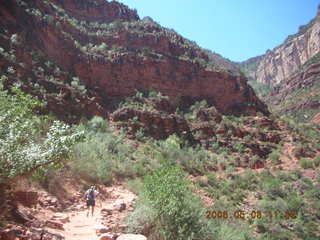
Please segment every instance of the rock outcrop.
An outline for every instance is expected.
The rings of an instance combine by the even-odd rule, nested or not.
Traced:
[[[263,59],[264,55],[260,55],[262,56],[253,57],[245,61],[238,63],[236,63],[236,67],[237,65],[244,74],[245,74],[248,79],[252,81],[256,81],[257,77],[257,68],[262,59]]]
[[[128,130],[129,135],[135,135],[139,129],[144,128],[145,134],[153,136],[156,139],[164,139],[175,133],[185,137],[192,142],[194,141],[190,133],[190,129],[186,120],[173,114],[162,114],[159,112],[142,111],[140,110],[129,108],[121,108],[114,112],[111,116],[111,121],[119,127],[124,128]]]
[[[116,1],[112,1],[110,2],[103,0],[88,1],[84,0],[50,0],[55,4],[62,7],[67,13],[75,17],[80,20],[96,22],[100,21],[103,22],[108,23],[119,20],[124,21],[136,21],[140,19],[136,11],[131,10],[126,6]]]
[[[215,106],[218,111],[224,114],[254,114],[259,111],[265,114],[269,113],[266,107],[257,97],[251,87],[247,85],[246,80],[228,61],[213,53],[209,54],[194,43],[182,37],[172,30],[166,29],[152,21],[140,20],[136,12],[119,3],[100,0],[91,2],[79,0],[66,1],[58,0],[34,1],[12,0],[6,1],[0,0],[0,24],[1,28],[0,47],[0,68],[6,73],[7,85],[19,82],[24,90],[41,98],[48,103],[48,109],[54,112],[63,120],[76,121],[82,116],[90,117],[96,115],[107,116],[109,112],[113,110],[113,103],[134,94],[136,89],[156,90],[183,104],[188,104],[198,100],[206,99],[208,103]]]
[[[314,116],[319,112],[320,101],[319,94],[319,80],[320,74],[319,70],[320,62],[320,7],[316,17],[307,24],[300,27],[298,33],[290,36],[286,39],[284,43],[280,45],[271,51],[267,51],[265,55],[250,59],[238,65],[243,72],[251,81],[250,83],[254,88],[259,96],[269,105],[272,112],[289,114],[300,120],[307,121],[311,121]]]
[[[299,32],[296,34],[288,37],[285,42],[271,51],[267,51],[258,65],[256,72],[256,79],[257,81],[268,85],[273,86],[288,78],[293,74],[299,70],[301,66],[314,56],[320,51],[320,17],[319,12],[315,19],[314,19],[308,24],[300,27]]]
[[[319,81],[320,75],[320,63],[316,63],[309,66],[293,75],[288,79],[273,89],[272,96],[268,97],[267,103],[274,106],[279,108],[279,112],[283,113],[287,113],[297,115],[300,111],[303,115],[299,117],[305,120],[311,120],[314,115],[318,113],[320,108],[320,85]]]
[[[25,206],[30,207],[35,206],[38,202],[38,194],[37,192],[33,192],[29,191],[28,192],[24,191],[18,191],[13,193],[15,201],[16,201],[24,205]]]

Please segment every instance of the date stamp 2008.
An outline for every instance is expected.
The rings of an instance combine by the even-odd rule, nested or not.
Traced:
[[[251,210],[250,211],[238,210],[231,211],[225,210],[207,210],[206,213],[206,219],[238,219],[242,220],[257,219],[265,218],[274,219],[281,219],[285,220],[298,218],[297,217],[297,211],[293,210],[282,211],[276,210],[271,211]]]

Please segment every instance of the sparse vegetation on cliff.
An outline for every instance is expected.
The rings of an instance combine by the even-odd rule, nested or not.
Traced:
[[[269,97],[271,93],[272,90],[271,87],[262,83],[260,83],[256,81],[249,81],[248,84],[254,89],[256,93],[261,99],[265,99]]]
[[[151,19],[139,20],[136,12],[115,1],[60,1],[10,0],[1,6],[0,51],[0,189],[14,179],[25,175],[48,191],[52,190],[54,179],[64,176],[65,172],[79,180],[79,188],[86,188],[90,184],[105,185],[124,184],[139,196],[137,205],[128,206],[132,212],[125,225],[116,223],[120,230],[145,234],[150,240],[193,239],[219,240],[232,239],[244,240],[251,239],[267,240],[290,239],[319,239],[320,213],[319,199],[320,126],[295,121],[290,118],[276,115],[267,116],[267,107],[261,102],[247,82],[245,76],[255,71],[261,59],[255,58],[241,65],[243,75],[230,61],[211,51],[202,49],[194,42],[186,39],[173,30],[162,27]],[[319,86],[311,81],[307,88],[296,84],[289,95],[284,96],[280,110],[291,111],[297,102],[314,107],[309,110],[294,109],[294,115],[308,121],[316,112],[319,100]],[[250,81],[258,96],[266,99],[277,90],[254,81]],[[318,53],[303,66],[303,71],[313,74],[319,61]],[[0,226],[6,226],[8,220],[12,221],[11,209],[0,215]],[[39,228],[48,224],[36,220],[29,223]],[[0,208],[8,203],[0,195]],[[67,202],[75,204],[76,196],[71,196]],[[106,213],[109,219],[110,209],[103,209]],[[74,125],[62,123],[58,118]]]

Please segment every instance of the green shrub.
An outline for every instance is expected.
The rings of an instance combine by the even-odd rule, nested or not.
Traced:
[[[143,234],[148,236],[148,239],[161,239],[156,236],[152,237],[154,235],[158,235],[154,231],[156,219],[156,214],[155,209],[151,207],[149,203],[145,200],[143,196],[139,195],[139,200],[136,206],[134,211],[126,218],[126,223],[128,226],[128,233],[132,233]]]
[[[41,167],[58,162],[69,157],[73,145],[83,137],[83,131],[73,132],[68,125],[58,121],[54,121],[48,126],[48,122],[46,119],[36,115],[34,110],[43,106],[38,100],[24,93],[19,89],[15,88],[11,89],[13,96],[4,91],[0,91],[0,155],[0,182],[4,182],[11,178],[27,173],[29,173]]]
[[[53,163],[49,164],[46,166],[40,167],[35,170],[30,177],[31,180],[38,183],[43,187],[48,190],[49,190],[49,187],[50,181],[52,177],[53,176],[62,169],[63,169],[64,165],[62,162],[57,162],[59,163]]]
[[[245,151],[245,146],[240,142],[235,142],[233,145],[234,149],[238,152],[240,153],[244,153]]]
[[[137,179],[129,180],[125,183],[126,188],[135,193],[136,194],[138,194],[142,192],[143,187],[143,183],[141,179],[139,178],[135,178]]]
[[[245,240],[252,239],[252,234],[251,236],[250,230],[248,225],[243,223],[233,224],[232,224],[225,222],[221,222],[217,228],[217,231],[214,239],[217,240],[241,240]]]
[[[211,173],[209,174],[208,175],[208,184],[212,186],[213,187],[218,187],[219,185],[219,183],[216,177],[217,176]]]
[[[209,230],[204,218],[204,210],[201,205],[199,199],[195,197],[191,190],[189,188],[189,184],[185,179],[186,175],[180,168],[173,166],[164,166],[145,178],[145,188],[144,192],[145,198],[154,211],[156,216],[154,220],[155,229],[154,230],[160,238],[157,239],[166,239],[170,240],[177,239],[208,239],[209,235]]]
[[[244,137],[243,139],[246,143],[250,143],[248,142],[252,141],[252,136],[250,135],[248,135]]]
[[[292,173],[295,179],[296,180],[297,180],[303,177],[303,172],[302,174],[301,170],[297,169],[292,172]]]
[[[305,169],[312,168],[314,168],[314,163],[312,159],[306,158],[301,158],[299,162],[301,167]]]
[[[250,190],[254,190],[255,188],[255,186],[258,182],[257,177],[254,171],[250,169],[246,169],[245,173],[239,177],[237,182],[238,182],[240,187],[245,190],[249,189]]]
[[[176,163],[182,166],[184,170],[192,174],[200,174],[204,173],[209,169],[217,166],[217,158],[213,155],[200,146],[191,147],[187,146],[182,146],[184,140],[175,135],[172,135],[164,141],[159,141],[155,144],[153,149],[155,153],[154,157],[156,158],[158,162],[169,162]]]
[[[207,100],[204,100],[200,101],[194,102],[194,104],[190,106],[188,111],[187,112],[184,116],[184,118],[191,122],[192,122],[196,120],[197,111],[200,109],[204,108],[208,108],[209,106],[207,102],[205,101]]]
[[[147,140],[146,135],[145,137],[146,133],[145,135],[145,130],[144,128],[140,128],[136,131],[135,136],[136,140],[143,142]]]
[[[293,209],[295,211],[299,212],[304,203],[303,202],[303,197],[295,192],[291,192],[289,193],[288,194],[288,195],[286,199],[288,205],[288,209]]]
[[[268,156],[271,160],[273,164],[277,165],[281,163],[280,157],[281,155],[279,150],[278,149],[274,151],[269,154]]]
[[[320,155],[318,155],[314,160],[314,165],[315,167],[319,167],[320,165]]]
[[[232,193],[230,197],[231,197],[232,201],[235,202],[239,204],[239,203],[243,202],[244,198],[246,197],[246,193],[240,188],[234,188]]]
[[[136,90],[136,94],[134,96],[128,97],[122,102],[119,105],[120,108],[126,107],[144,111],[146,110],[149,111],[155,111],[156,109],[156,104],[152,101],[149,100],[151,99],[155,99],[159,100],[161,99],[165,99],[169,98],[167,96],[163,96],[160,92],[158,92],[151,90],[139,90],[141,91]]]
[[[219,153],[220,151],[220,147],[219,143],[215,142],[216,143],[213,143],[211,147],[212,147],[213,152],[215,152]]]
[[[190,105],[190,110],[193,111],[198,110],[202,108],[208,108],[209,106],[206,100],[202,100],[202,101],[195,102],[191,107]]]
[[[108,127],[107,125],[107,121],[101,117],[99,116],[94,116],[91,120],[86,123],[85,129],[90,132],[96,132],[94,133],[100,132],[102,133],[107,132]]]
[[[282,181],[287,182],[296,181],[299,177],[295,174],[297,173],[292,172],[278,171],[276,173],[276,177],[280,179]]]
[[[132,177],[137,175],[137,164],[132,157],[133,150],[124,140],[124,135],[115,136],[106,126],[105,120],[96,117],[87,123],[80,125],[79,128],[84,130],[87,137],[85,141],[76,145],[74,148],[74,156],[71,165],[73,170],[89,180],[106,184],[110,184],[114,176],[123,176]]]
[[[283,191],[281,187],[281,184],[280,179],[273,177],[268,177],[270,178],[265,178],[262,184],[264,190],[269,198],[274,199],[278,197],[284,197],[285,193]]]

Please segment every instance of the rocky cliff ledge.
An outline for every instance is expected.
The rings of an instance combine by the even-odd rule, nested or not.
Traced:
[[[317,16],[306,25],[301,26],[298,33],[294,35],[288,37],[285,42],[271,51],[267,51],[266,53],[258,65],[256,73],[256,81],[272,86],[278,84],[299,70],[301,66],[314,56],[320,51],[320,12],[319,10]]]
[[[0,41],[1,51],[0,66],[8,79],[8,83],[20,82],[25,90],[40,97],[48,102],[48,108],[63,118],[79,119],[80,115],[91,116],[96,114],[106,116],[114,102],[134,94],[136,89],[153,90],[159,91],[168,96],[179,104],[189,104],[197,100],[206,100],[223,114],[254,114],[259,111],[268,114],[266,106],[257,98],[254,92],[243,77],[233,68],[226,68],[226,61],[221,61],[221,56],[217,62],[212,52],[209,58],[208,53],[192,42],[184,38],[172,30],[167,29],[152,21],[140,20],[136,12],[117,2],[72,0],[68,1],[58,0],[31,1],[15,0],[0,0],[0,22],[1,30]]]
[[[248,82],[253,86],[257,93],[269,106],[272,112],[291,115],[303,121],[310,121],[319,112],[320,102],[319,91],[320,87],[319,83],[320,49],[320,8],[315,18],[311,20],[308,24],[300,26],[298,33],[287,37],[283,44],[280,45],[271,51],[267,51],[265,55],[259,56],[237,64],[244,74],[252,81]]]

